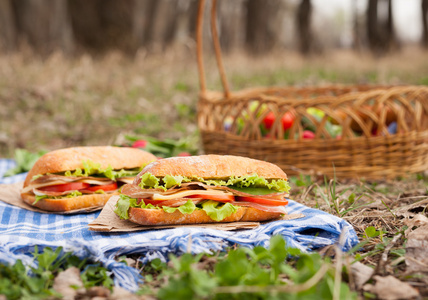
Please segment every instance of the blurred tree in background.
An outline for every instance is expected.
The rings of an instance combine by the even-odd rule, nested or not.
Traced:
[[[311,42],[312,38],[311,29],[311,20],[312,6],[310,0],[301,0],[297,10],[296,27],[298,31],[298,37],[299,49],[301,53],[306,55],[310,53],[312,48],[311,47],[313,43]]]
[[[422,0],[421,5],[422,3],[421,8],[422,14],[423,26],[422,43],[425,48],[428,48],[428,0]]]
[[[68,54],[72,54],[84,52],[99,53],[115,49],[131,54],[140,49],[151,51],[161,51],[177,44],[189,46],[194,45],[195,22],[198,0],[0,0],[0,49],[4,51],[14,51],[27,45],[36,52],[45,55],[59,49]],[[303,54],[308,54],[322,50],[322,46],[326,46],[327,35],[339,30],[332,25],[329,32],[326,28],[317,26],[313,20],[316,16],[311,0],[269,0],[242,0],[226,1],[218,2],[219,30],[223,51],[244,49],[253,54],[261,54],[274,49],[289,48],[298,50]],[[392,0],[368,0],[365,12],[357,9],[357,0],[352,0],[351,5],[353,22],[352,41],[354,49],[366,48],[378,54],[396,49],[399,44],[394,28]],[[428,48],[428,0],[420,0],[423,26],[422,44]],[[204,27],[207,32],[204,36],[207,40],[205,44],[209,46],[209,26]]]
[[[369,0],[367,10],[367,34],[369,46],[372,51],[377,54],[381,54],[390,50],[397,46],[394,30],[393,21],[392,0]],[[387,13],[382,15],[379,8],[380,8],[381,4]]]

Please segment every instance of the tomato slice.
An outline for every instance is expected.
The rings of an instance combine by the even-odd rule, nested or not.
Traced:
[[[277,200],[279,199],[273,199],[254,197],[250,197],[236,196],[236,201],[241,201],[252,202],[266,205],[277,206],[281,206],[286,205],[288,204],[288,200],[286,199]]]
[[[201,198],[207,200],[212,200],[220,202],[231,202],[235,201],[235,196],[231,195],[216,195],[218,194],[212,195],[194,194],[195,195],[191,195],[184,197],[187,198]]]
[[[92,191],[94,192],[99,190],[108,191],[116,190],[118,187],[116,182],[113,182],[113,183],[105,185],[96,185],[88,187],[83,189],[85,191]]]
[[[57,185],[42,187],[38,189],[42,191],[57,192],[63,192],[77,190],[85,189],[91,186],[89,185],[91,184],[80,182],[74,182],[70,183],[62,184]]]

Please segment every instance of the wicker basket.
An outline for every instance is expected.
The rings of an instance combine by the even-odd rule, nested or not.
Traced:
[[[207,91],[206,87],[202,54],[202,25],[204,0],[200,0],[197,30],[197,53],[201,90],[198,103],[198,124],[205,153],[240,155],[273,162],[281,167],[287,174],[308,173],[312,172],[330,177],[346,178],[361,177],[372,179],[390,178],[428,170],[428,86],[337,86],[296,88],[298,87],[269,87],[230,92],[222,63],[216,25],[216,1],[214,0],[211,12],[211,26],[215,52],[224,91]],[[291,128],[285,129],[281,121],[285,114],[292,115],[293,120]],[[308,139],[304,131],[310,127],[315,134]],[[268,113],[274,122],[267,127],[266,120]]]

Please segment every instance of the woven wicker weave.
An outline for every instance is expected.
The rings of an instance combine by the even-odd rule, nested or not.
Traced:
[[[331,177],[335,175],[340,178],[363,177],[373,179],[397,177],[428,170],[428,86],[336,86],[299,88],[293,87],[279,87],[259,88],[230,92],[222,63],[215,21],[215,0],[211,12],[212,35],[219,69],[224,91],[207,91],[202,56],[202,24],[204,0],[200,0],[197,30],[198,61],[201,89],[198,105],[198,123],[205,153],[210,153],[240,155],[273,162],[281,167],[287,174],[308,173],[313,172]],[[292,113],[295,119],[285,140],[281,117],[288,112]],[[275,121],[270,129],[266,132],[261,129],[263,121],[270,111],[275,115]],[[315,134],[314,139],[303,139],[303,123],[312,127]],[[327,128],[332,123],[342,129],[340,136],[333,136]],[[391,123],[395,123],[397,129],[391,134]],[[317,110],[318,118],[307,110]]]

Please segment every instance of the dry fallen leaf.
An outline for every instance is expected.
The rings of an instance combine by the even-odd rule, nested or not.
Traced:
[[[359,262],[355,263],[351,265],[351,270],[352,274],[354,277],[356,287],[359,289],[370,279],[374,271],[375,270]]]
[[[124,259],[127,265],[131,267],[135,268],[137,264],[137,261],[131,258],[126,258]]]
[[[385,277],[378,276],[374,276],[375,284],[367,284],[363,287],[365,291],[373,293],[377,295],[379,299],[388,300],[411,299],[415,298],[420,296],[418,290],[414,288],[407,283],[401,281],[390,275]]]
[[[126,290],[124,288],[118,287],[115,286],[113,289],[113,293],[110,295],[109,300],[122,300],[120,299],[135,300],[142,299],[141,297],[137,296]]]
[[[83,284],[80,277],[80,273],[79,269],[75,267],[71,267],[64,271],[59,273],[55,280],[54,279],[53,289],[64,296],[61,298],[66,300],[68,299],[75,299],[75,297],[78,293],[78,290],[70,286],[78,287],[79,288],[83,288]]]
[[[409,219],[405,219],[403,222],[408,228],[405,232],[406,237],[408,237],[408,235],[412,230],[413,227],[418,227],[426,225],[428,225],[428,218],[425,216],[421,214],[418,214],[413,217],[414,218]]]
[[[416,216],[418,215],[417,211],[421,211],[425,210],[428,206],[428,199],[420,201],[419,201],[409,205],[401,206],[393,211],[396,216],[404,217],[406,218]]]
[[[404,223],[409,227],[405,232],[407,239],[405,260],[406,262],[408,272],[428,272],[428,218],[421,214],[417,214],[414,218],[405,220]],[[414,227],[419,227],[417,228],[413,230]]]
[[[93,299],[98,297],[101,298],[108,298],[110,295],[110,290],[107,288],[103,286],[92,286],[94,287],[90,287],[86,292],[86,295],[90,296]]]
[[[428,272],[428,225],[420,227],[408,234],[408,240],[406,246],[406,251],[405,260],[406,258],[407,271],[412,272]]]

